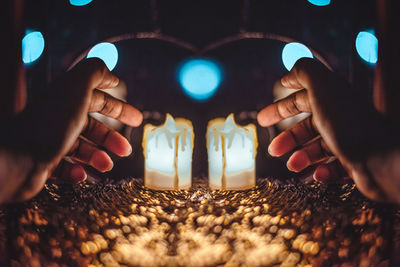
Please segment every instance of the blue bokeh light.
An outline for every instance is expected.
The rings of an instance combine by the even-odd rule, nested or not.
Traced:
[[[294,42],[293,43],[289,43],[284,46],[282,53],[282,60],[284,65],[286,69],[290,71],[298,59],[306,57],[309,58],[313,58],[312,52],[304,45],[300,43]]]
[[[76,6],[83,6],[88,4],[93,1],[91,0],[69,0],[70,4]]]
[[[377,62],[378,58],[378,40],[374,34],[370,32],[364,31],[360,31],[357,36],[355,44],[357,52],[361,58],[365,61],[369,63],[374,64]]]
[[[213,61],[205,59],[192,59],[185,62],[181,67],[178,75],[179,81],[185,92],[188,96],[198,101],[204,101],[208,99],[214,95],[218,88],[220,84],[222,79],[222,75],[220,67]]]
[[[309,0],[307,1],[314,5],[319,6],[326,6],[330,4],[331,2],[331,0]]]
[[[45,44],[44,38],[41,32],[37,31],[33,31],[26,34],[22,41],[22,58],[24,63],[27,64],[31,63],[38,59],[42,54],[44,50]]]
[[[96,57],[102,59],[110,71],[114,69],[118,61],[118,51],[115,45],[111,43],[104,42],[102,43],[96,44],[96,45],[92,47],[87,56],[87,58],[91,58]]]

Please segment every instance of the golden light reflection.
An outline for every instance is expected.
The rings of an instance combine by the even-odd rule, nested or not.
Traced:
[[[138,182],[131,182],[118,185],[92,185],[83,183],[72,188],[68,186],[47,185],[45,192],[8,220],[12,226],[8,231],[8,236],[13,237],[10,249],[22,266],[53,266],[57,262],[73,266],[218,266],[329,266],[335,263],[345,263],[349,266],[378,266],[385,258],[389,236],[384,225],[388,225],[391,221],[382,217],[385,212],[381,206],[377,209],[364,199],[360,201],[360,194],[354,190],[354,186],[345,185],[341,188],[329,189],[318,184],[289,186],[276,184],[263,180],[255,188],[243,191],[209,190],[205,183],[196,182],[195,189],[175,191],[156,191],[145,188]]]

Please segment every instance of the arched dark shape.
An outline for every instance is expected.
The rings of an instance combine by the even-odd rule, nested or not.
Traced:
[[[115,43],[121,41],[135,39],[152,39],[159,40],[171,43],[194,53],[195,56],[201,56],[206,53],[213,50],[218,48],[226,44],[242,40],[249,39],[266,39],[280,41],[284,43],[299,42],[305,44],[311,51],[313,55],[317,59],[331,70],[333,70],[331,66],[325,58],[313,48],[306,43],[289,37],[277,34],[272,33],[254,32],[245,32],[223,38],[212,43],[208,45],[201,49],[192,44],[176,38],[174,37],[155,32],[140,32],[138,33],[128,33],[115,36],[99,41],[98,43],[102,42],[106,42]],[[79,54],[73,61],[70,65],[69,69],[76,65],[80,61],[86,57],[92,46],[91,46]]]

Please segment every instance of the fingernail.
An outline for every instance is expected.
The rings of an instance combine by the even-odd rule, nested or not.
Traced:
[[[301,151],[296,151],[289,159],[286,164],[288,169],[291,171],[295,172],[299,172],[305,169],[309,164],[309,159],[307,153],[304,153],[306,152],[299,150]]]
[[[289,170],[293,172],[299,172],[306,168],[307,166],[306,162],[298,160],[297,162],[295,161],[291,161],[289,159],[286,165]]]
[[[115,76],[113,78],[112,86],[115,87],[119,84],[119,78]]]
[[[329,181],[331,177],[330,178],[330,173],[328,169],[324,166],[320,166],[315,170],[314,175],[313,174],[315,180],[321,182],[325,182]]]
[[[276,155],[273,151],[271,147],[271,145],[269,145],[268,148],[268,152],[271,156],[275,157]]]
[[[87,178],[87,174],[86,173],[82,167],[74,167],[71,171],[71,177],[74,182],[79,182],[83,181]]]
[[[101,172],[105,172],[110,171],[113,167],[114,165],[111,159],[105,152],[101,151],[97,151],[93,153],[91,160],[92,166],[96,169]]]
[[[129,145],[128,150],[125,156],[127,156],[131,155],[133,150],[132,149],[131,145]]]
[[[132,151],[132,147],[130,143],[125,139],[123,143],[122,142],[121,152],[115,154],[117,154],[117,155],[122,157],[126,157],[130,155],[131,155]]]
[[[262,116],[261,112],[258,112],[257,117],[257,121],[260,126],[264,127],[263,123]]]

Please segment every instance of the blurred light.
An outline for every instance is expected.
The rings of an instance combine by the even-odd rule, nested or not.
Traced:
[[[105,43],[99,43],[92,47],[87,56],[87,58],[91,58],[96,57],[102,59],[110,71],[114,69],[118,61],[118,53],[117,49],[115,45],[111,43],[107,43],[103,42]]]
[[[88,4],[93,1],[91,0],[69,0],[71,5],[78,6],[83,6]]]
[[[45,44],[44,39],[42,33],[37,31],[34,31],[27,34],[26,34],[22,41],[22,58],[24,63],[26,64],[31,63],[38,59],[41,55],[43,52]]]
[[[331,0],[309,0],[307,1],[314,5],[319,6],[326,6],[330,4],[331,2]]]
[[[199,101],[203,101],[209,99],[216,91],[222,79],[221,71],[218,65],[214,62],[210,60],[200,59],[192,59],[184,63],[179,71],[179,81],[185,92],[188,96],[194,99]]]
[[[367,62],[374,64],[377,62],[378,58],[378,41],[374,34],[366,31],[361,31],[357,36],[355,45],[358,53],[361,58]]]
[[[312,52],[304,45],[300,43],[292,42],[294,43],[290,43],[286,44],[282,52],[282,60],[284,65],[286,69],[290,71],[298,59],[306,57],[309,58],[313,58]]]

